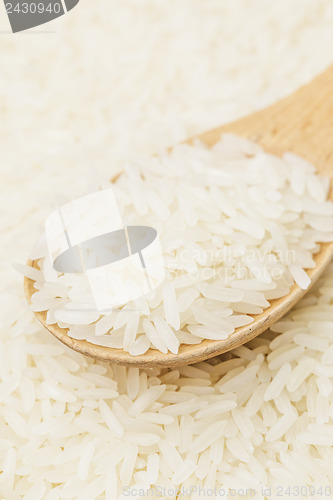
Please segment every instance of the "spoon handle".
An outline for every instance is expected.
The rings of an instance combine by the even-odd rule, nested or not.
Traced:
[[[271,153],[279,155],[286,151],[294,152],[315,165],[318,171],[323,174],[333,175],[333,66],[330,66],[327,70],[319,75],[310,83],[302,87],[294,93],[273,105],[238,121],[219,127],[197,137],[212,145],[219,140],[221,133],[230,132],[237,134],[259,143]]]

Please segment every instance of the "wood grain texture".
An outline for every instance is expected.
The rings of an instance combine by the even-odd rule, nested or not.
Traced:
[[[185,142],[191,143],[196,138],[211,146],[219,140],[222,133],[232,133],[242,136],[258,143],[268,152],[279,155],[288,150],[301,156],[316,166],[318,172],[332,177],[333,173],[333,66],[308,85],[302,88],[292,95],[272,106],[233,123],[225,125],[194,137]],[[170,353],[165,354],[151,349],[145,355],[133,356],[121,350],[93,345],[85,341],[72,339],[67,334],[67,330],[54,325],[46,325],[46,312],[35,312],[36,317],[46,329],[67,346],[81,353],[100,360],[126,365],[141,367],[153,367],[157,366],[172,367],[186,365],[207,359],[235,348],[249,341],[270,327],[297,303],[307,291],[294,285],[287,296],[271,301],[271,305],[263,313],[253,316],[255,321],[251,325],[239,328],[227,339],[219,341],[206,340],[196,345],[181,345],[177,355]],[[314,256],[316,267],[308,272],[312,286],[322,274],[331,261],[333,254],[333,243],[321,245],[320,252]],[[27,301],[31,303],[31,295],[36,291],[32,280],[25,278],[24,285]],[[37,266],[36,262],[29,261],[28,265]],[[333,200],[332,188],[329,199]]]

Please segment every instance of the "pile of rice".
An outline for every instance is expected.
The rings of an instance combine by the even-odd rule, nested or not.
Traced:
[[[305,290],[311,282],[303,268],[315,268],[314,254],[319,250],[319,241],[333,241],[333,203],[326,201],[330,185],[328,178],[315,175],[315,168],[294,154],[287,153],[280,159],[264,152],[257,144],[226,133],[212,149],[201,144],[176,146],[173,150],[155,157],[128,164],[115,183],[114,194],[125,226],[146,225],[156,228],[162,246],[165,274],[162,284],[145,296],[103,315],[96,308],[87,275],[57,272],[47,251],[47,244],[39,245],[30,258],[37,261],[40,270],[22,268],[28,275],[37,280],[35,284],[36,291],[32,297],[32,311],[47,311],[46,324],[57,324],[63,328],[69,328],[68,335],[76,339],[84,339],[93,344],[123,349],[134,355],[145,353],[150,348],[177,353],[180,344],[198,344],[202,339],[221,340],[232,334],[235,328],[253,323],[252,315],[262,313],[269,305],[269,300],[282,297],[288,293],[294,281]]]
[[[332,486],[333,373],[332,369],[333,269],[328,270],[316,291],[311,293],[276,327],[230,355],[195,367],[161,372],[126,369],[95,362],[62,346],[36,322],[23,296],[22,279],[10,264],[24,261],[47,215],[56,207],[103,186],[132,156],[151,154],[185,138],[263,107],[308,81],[331,62],[333,7],[331,0],[225,1],[208,0],[160,1],[102,0],[85,5],[84,1],[50,27],[56,34],[22,35],[1,35],[1,127],[0,151],[1,168],[0,227],[1,232],[0,411],[0,497],[6,500],[109,499],[134,498],[134,484],[176,488],[189,484],[209,490],[211,485],[235,488],[232,498],[254,498],[243,489],[258,488],[256,498],[270,500],[299,490],[298,498],[332,498],[326,487]],[[194,499],[198,492],[180,492],[177,500]],[[262,492],[261,485],[273,486],[271,492]],[[121,488],[132,485],[132,496]],[[161,490],[155,490],[155,498],[161,498]],[[178,494],[170,492],[169,498],[176,500]],[[1,29],[7,30],[0,15]]]
[[[25,498],[49,500],[78,498],[84,500],[99,498],[115,499],[138,495],[158,498],[162,487],[169,492],[164,498],[200,499],[199,486],[209,495],[215,489],[240,493],[237,497],[260,498],[263,484],[274,488],[301,487],[310,495],[323,489],[324,497],[332,498],[330,487],[333,483],[333,327],[333,265],[326,277],[292,312],[269,331],[230,353],[206,362],[177,369],[156,369],[142,370],[95,362],[68,349],[48,335],[17,300],[22,315],[14,325],[6,325],[8,340],[4,339],[1,351],[1,373],[0,398],[3,403],[0,426],[1,466],[3,470],[0,485],[1,495],[7,500],[29,492]],[[190,497],[184,493],[192,488]]]

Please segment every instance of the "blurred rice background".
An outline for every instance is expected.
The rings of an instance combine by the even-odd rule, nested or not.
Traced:
[[[2,193],[1,200],[7,214],[1,224],[3,229],[20,224],[21,229],[30,223],[29,232],[44,216],[43,210],[36,213],[36,205],[47,210],[54,197],[67,190],[72,178],[76,181],[70,185],[71,197],[81,190],[76,185],[82,181],[87,186],[97,183],[132,155],[151,153],[194,134],[245,115],[269,104],[289,93],[327,67],[333,58],[333,3],[329,0],[281,0],[274,2],[263,0],[121,0],[102,0],[94,1],[81,0],[76,8],[58,20],[30,31],[17,34],[0,34],[0,165]],[[2,4],[0,28],[8,30],[9,24]],[[24,258],[26,249],[15,245],[16,258]]]

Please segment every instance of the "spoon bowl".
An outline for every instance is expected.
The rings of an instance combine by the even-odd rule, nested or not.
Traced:
[[[333,65],[311,83],[303,87],[292,95],[264,110],[255,113],[245,118],[209,131],[190,139],[184,142],[190,143],[197,138],[208,146],[212,146],[219,141],[222,133],[232,133],[251,140],[259,144],[268,152],[278,156],[287,151],[298,155],[316,166],[317,173],[333,177]],[[59,340],[72,349],[96,359],[119,364],[140,367],[173,367],[187,365],[207,359],[238,347],[253,339],[271,326],[296,304],[323,273],[332,260],[333,254],[333,243],[323,243],[314,258],[317,266],[307,272],[311,282],[307,291],[294,284],[287,296],[269,301],[271,305],[260,314],[252,315],[254,319],[252,324],[238,328],[226,339],[216,341],[204,339],[200,344],[180,346],[178,354],[166,353],[151,349],[145,354],[134,356],[122,350],[94,345],[84,340],[77,340],[68,336],[67,329],[61,328],[56,324],[50,326],[46,322],[46,311],[34,313],[43,326]],[[31,304],[31,296],[36,290],[31,279],[25,278],[24,287],[27,300]],[[37,261],[29,261],[28,265],[38,269]],[[333,201],[332,188],[328,198]]]

